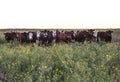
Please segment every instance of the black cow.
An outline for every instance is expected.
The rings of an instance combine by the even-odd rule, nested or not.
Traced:
[[[29,31],[27,34],[28,38],[28,42],[32,43],[35,42],[36,42],[37,35],[36,32]]]

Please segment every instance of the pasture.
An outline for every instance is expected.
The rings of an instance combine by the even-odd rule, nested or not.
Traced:
[[[112,34],[112,43],[100,42],[99,43],[95,42],[87,43],[89,42],[80,43],[74,42],[76,43],[68,43],[70,44],[64,43],[53,44],[50,46],[40,46],[38,47],[35,43],[31,44],[25,44],[27,43],[20,44],[20,43],[16,41],[7,43],[4,38],[3,31],[0,32],[0,81],[15,82],[120,82],[120,34],[118,30]]]

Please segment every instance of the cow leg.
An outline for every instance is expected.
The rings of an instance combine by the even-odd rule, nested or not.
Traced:
[[[36,40],[36,43],[39,47],[40,45],[40,41],[38,40]]]
[[[101,40],[100,37],[97,37],[97,42],[99,42]]]
[[[55,43],[56,42],[56,38],[55,40],[54,38],[52,42]]]

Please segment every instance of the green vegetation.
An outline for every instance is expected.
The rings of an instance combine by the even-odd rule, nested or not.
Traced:
[[[3,44],[0,44],[0,68],[1,70],[6,72],[7,76],[6,75],[6,80],[8,80],[8,82],[63,82],[112,82],[120,82],[120,44],[118,43],[106,43],[102,42],[98,43],[83,43],[85,44],[78,43],[74,43],[66,44],[62,43],[58,44],[54,44],[51,46],[46,46],[39,47],[34,44],[19,44],[18,42],[14,42],[8,43],[4,42]]]

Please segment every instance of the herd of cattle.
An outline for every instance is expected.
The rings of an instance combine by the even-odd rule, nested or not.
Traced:
[[[9,42],[9,41],[13,41],[16,40],[20,42],[21,43],[31,43],[35,42],[38,45],[45,45],[50,44],[54,42],[58,43],[62,41],[63,42],[69,43],[72,42],[82,42],[87,41],[91,42],[92,41],[97,41],[95,42],[100,41],[111,42],[112,36],[112,32],[114,32],[109,30],[107,31],[98,31],[91,29],[89,30],[81,30],[83,31],[75,30],[70,31],[62,30],[50,30],[36,31],[20,32],[6,32],[4,33],[5,37],[5,40]]]

